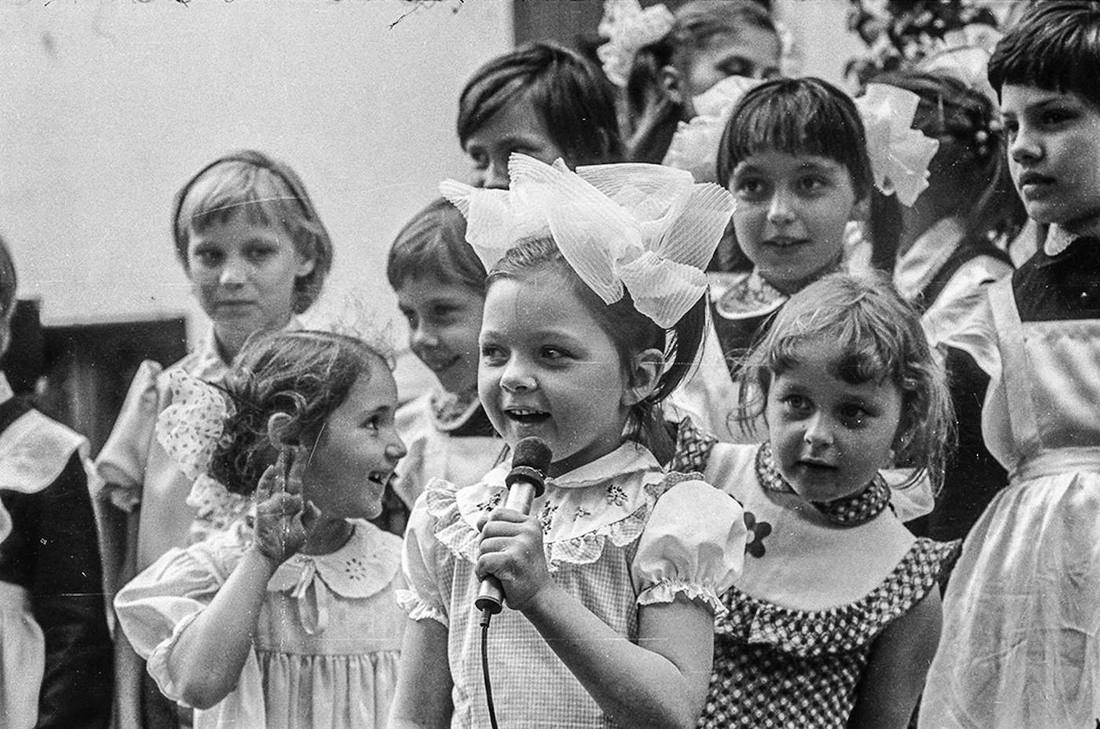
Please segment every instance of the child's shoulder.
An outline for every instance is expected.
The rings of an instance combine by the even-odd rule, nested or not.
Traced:
[[[0,434],[0,489],[19,491],[25,493],[34,493],[46,488],[60,475],[75,453],[87,458],[89,447],[87,438],[29,406],[12,403],[23,411]]]

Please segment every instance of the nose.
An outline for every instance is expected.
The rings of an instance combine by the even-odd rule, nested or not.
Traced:
[[[500,387],[509,392],[527,392],[537,388],[537,382],[531,373],[518,358],[512,357],[504,367],[500,377]]]
[[[493,159],[489,164],[485,172],[483,187],[490,189],[508,189],[510,181],[506,159]]]
[[[391,462],[395,463],[407,454],[407,449],[403,441],[398,434],[394,431],[393,436],[393,440],[386,446],[385,455]]]
[[[1021,124],[1009,141],[1008,152],[1012,160],[1019,164],[1036,160],[1041,156],[1041,148],[1027,126]]]
[[[434,347],[438,345],[439,341],[434,329],[421,322],[410,328],[410,347],[415,351],[418,349]]]
[[[773,193],[769,206],[767,216],[768,221],[774,225],[780,226],[787,225],[794,221],[795,216],[793,202],[791,194],[783,188],[779,187]]]
[[[831,424],[825,414],[818,412],[807,420],[803,439],[806,444],[810,446],[812,453],[817,453],[825,450],[833,444],[833,437]]]
[[[239,285],[246,283],[248,279],[247,264],[238,258],[231,258],[226,260],[222,268],[219,280],[222,285],[230,286]]]

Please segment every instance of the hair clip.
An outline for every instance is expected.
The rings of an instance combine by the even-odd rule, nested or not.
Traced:
[[[696,184],[690,173],[660,165],[633,163],[582,166],[571,172],[560,158],[551,166],[527,156],[513,153],[509,160],[510,190],[479,190],[453,181],[443,181],[439,189],[467,218],[467,238],[489,271],[513,246],[530,237],[550,234],[567,262],[587,286],[609,305],[619,300],[628,290],[637,310],[665,329],[674,325],[706,292],[707,280],[703,272],[715,251],[733,211],[733,198],[726,189],[712,183]]]
[[[665,5],[659,4],[643,9],[638,0],[605,0],[604,15],[598,26],[599,35],[609,40],[596,50],[605,74],[616,86],[625,87],[637,52],[640,48],[660,40],[674,27],[675,18]]]
[[[885,196],[895,194],[903,205],[912,206],[920,194],[928,187],[929,165],[939,146],[939,142],[911,127],[919,101],[918,94],[891,85],[872,83],[867,85],[865,94],[855,100],[866,129],[867,147],[876,186]]]

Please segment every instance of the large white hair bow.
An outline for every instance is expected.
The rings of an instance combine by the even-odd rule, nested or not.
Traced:
[[[525,239],[549,234],[568,263],[587,286],[609,304],[621,299],[628,290],[638,311],[665,329],[674,325],[705,293],[707,282],[703,270],[712,257],[735,206],[729,191],[712,183],[696,184],[690,173],[654,164],[630,163],[582,166],[571,172],[560,158],[551,166],[524,155],[512,154],[509,160],[510,190],[479,190],[453,181],[443,181],[439,189],[467,218],[467,238],[488,270],[511,248]]]
[[[928,167],[939,146],[939,142],[911,127],[920,98],[914,93],[891,85],[872,83],[867,85],[865,94],[855,101],[866,128],[868,152],[877,188],[886,195],[895,194],[903,205],[912,206],[918,197],[928,186]]]
[[[737,76],[730,76],[717,83],[703,93],[693,98],[693,106],[697,114],[688,122],[680,121],[661,164],[691,172],[698,182],[717,182],[717,159],[721,141],[728,121],[736,105],[749,90],[760,84],[761,80]]]
[[[598,33],[609,40],[597,49],[597,55],[608,78],[619,87],[626,87],[636,53],[640,48],[663,38],[675,24],[675,17],[662,3],[643,9],[638,0],[605,0],[603,17],[598,27]]]

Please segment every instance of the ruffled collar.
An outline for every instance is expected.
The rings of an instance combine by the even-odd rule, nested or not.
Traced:
[[[370,597],[387,588],[394,579],[401,561],[400,541],[363,520],[355,520],[353,533],[346,544],[334,552],[324,555],[295,554],[279,566],[267,585],[267,591],[287,593],[299,602],[299,613],[307,634],[322,633],[328,625],[329,607],[333,593],[344,598],[361,599]]]
[[[749,273],[734,274],[722,283],[727,284],[715,300],[715,312],[726,319],[738,319],[758,317],[776,311],[790,298],[768,283],[755,268]]]
[[[855,526],[869,522],[881,513],[890,503],[891,491],[884,478],[877,474],[871,483],[859,493],[828,502],[808,502],[832,523],[842,526]],[[756,474],[764,489],[782,493],[795,493],[789,483],[785,481],[773,459],[770,443],[765,441],[758,449],[755,461]]]
[[[902,297],[909,301],[913,300],[923,292],[962,242],[965,231],[961,221],[957,218],[949,217],[940,220],[918,237],[904,254],[900,255],[895,264],[894,277],[895,286]]]
[[[533,503],[532,512],[538,514],[542,526],[547,562],[553,572],[560,563],[586,564],[598,559],[608,539],[616,546],[625,546],[639,537],[658,498],[673,485],[688,478],[679,474],[663,475],[660,465],[648,450],[629,441],[615,451],[564,475],[546,481],[546,492]],[[492,469],[478,484],[459,489],[439,480],[430,484],[426,496],[429,512],[437,520],[436,537],[456,555],[471,561],[476,561],[478,534],[477,524],[482,515],[500,505],[506,496],[505,478],[510,468],[507,463]]]

